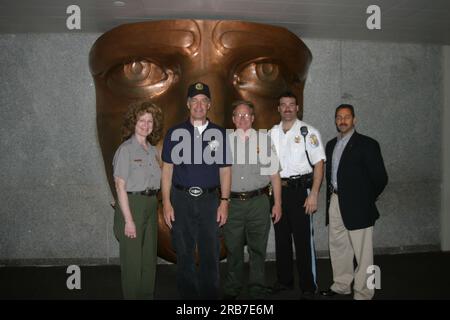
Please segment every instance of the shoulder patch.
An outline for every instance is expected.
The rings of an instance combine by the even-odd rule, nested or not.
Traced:
[[[319,140],[318,138],[315,134],[311,134],[309,138],[309,144],[313,147],[315,148],[319,146],[320,142],[319,144]]]

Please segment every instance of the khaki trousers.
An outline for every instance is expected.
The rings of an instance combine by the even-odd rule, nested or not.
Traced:
[[[371,275],[367,273],[367,268],[373,264],[373,246],[372,242],[373,226],[367,228],[355,230],[347,230],[344,225],[339,207],[338,199],[338,195],[332,194],[330,203],[329,214],[329,241],[330,255],[333,273],[333,284],[330,289],[341,294],[351,294],[351,283],[354,281],[353,288],[354,292],[353,296],[355,300],[369,300],[373,298],[374,290],[367,287],[367,279]],[[356,256],[357,267],[354,269],[353,261]]]

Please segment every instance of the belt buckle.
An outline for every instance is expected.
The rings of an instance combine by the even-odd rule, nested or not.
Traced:
[[[195,187],[190,187],[188,190],[188,192],[191,196],[196,197],[202,196],[203,192],[202,188],[194,186]]]

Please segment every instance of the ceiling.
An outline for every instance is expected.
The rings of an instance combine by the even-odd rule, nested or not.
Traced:
[[[8,33],[43,32],[47,33],[72,32],[104,32],[118,25],[125,23],[152,20],[188,18],[207,19],[224,19],[243,20],[283,26],[305,38],[349,39],[360,40],[431,43],[450,45],[450,0],[289,0],[124,0],[120,1],[104,0],[0,0],[0,33]],[[67,15],[66,10],[70,4],[77,4],[81,10],[81,30],[68,30],[66,26]],[[377,4],[381,9],[381,30],[367,30],[366,21],[370,14],[366,13],[367,6]]]

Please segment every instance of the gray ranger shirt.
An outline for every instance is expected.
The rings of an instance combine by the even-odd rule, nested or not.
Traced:
[[[229,135],[230,148],[233,156],[231,192],[248,192],[266,187],[270,182],[270,176],[280,171],[279,160],[272,146],[270,136],[265,133],[257,131],[253,129],[249,129],[250,133],[246,139],[242,139],[236,131]]]
[[[126,183],[126,191],[132,192],[139,191],[143,191],[147,189],[159,189],[161,180],[161,170],[157,158],[157,152],[156,148],[148,143],[148,152],[139,144],[134,134],[131,138],[123,142],[119,147],[114,156],[113,165],[114,176],[124,179]]]

